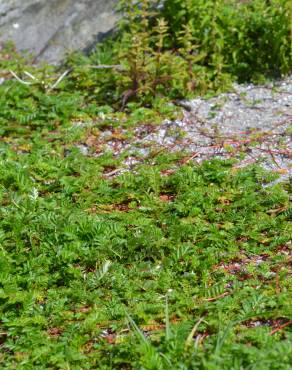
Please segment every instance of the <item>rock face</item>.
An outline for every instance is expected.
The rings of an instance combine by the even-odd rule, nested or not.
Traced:
[[[119,0],[0,0],[0,41],[14,40],[17,50],[28,50],[37,56],[37,61],[45,60],[51,63],[57,64],[62,60],[67,52],[86,49],[102,38],[105,34],[112,30],[118,18],[114,8]]]

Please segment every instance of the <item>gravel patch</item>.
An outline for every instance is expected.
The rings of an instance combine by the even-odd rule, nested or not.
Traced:
[[[291,174],[291,156],[292,152],[291,137],[292,107],[292,75],[281,80],[263,85],[246,84],[242,85],[234,84],[231,91],[209,99],[199,98],[189,101],[179,102],[184,107],[182,120],[166,121],[159,125],[140,125],[134,129],[133,137],[131,139],[125,138],[127,130],[120,130],[118,135],[108,129],[101,134],[94,146],[99,148],[94,155],[99,155],[106,150],[112,151],[115,156],[125,154],[125,168],[130,168],[136,164],[142,162],[152,154],[163,151],[176,152],[182,152],[193,160],[200,162],[214,158],[239,158],[238,168],[253,163],[261,163],[263,167],[280,173],[282,179],[287,179]]]

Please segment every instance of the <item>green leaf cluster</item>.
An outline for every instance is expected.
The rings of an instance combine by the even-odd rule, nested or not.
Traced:
[[[192,36],[198,47],[199,52],[205,54],[205,58],[201,59],[201,64],[213,68],[215,73],[222,71],[230,74],[241,82],[246,81],[261,81],[264,77],[277,76],[291,71],[292,59],[291,40],[292,34],[291,21],[292,11],[291,2],[286,0],[256,0],[252,1],[224,0],[166,0],[162,12],[164,19],[171,25],[169,47],[178,47],[182,45],[180,35],[186,23],[190,28]]]
[[[69,73],[55,88],[51,88],[64,71],[46,65],[34,67],[30,58],[21,58],[9,44],[0,50],[0,78],[10,76],[11,69],[22,82],[9,79],[0,85],[0,369],[252,369],[289,369],[292,361],[290,288],[292,275],[289,269],[291,238],[291,182],[270,185],[277,176],[255,166],[237,170],[232,161],[207,161],[200,165],[181,161],[183,153],[154,153],[130,171],[122,171],[124,154],[119,159],[111,152],[94,152],[94,140],[103,130],[123,127],[126,135],[135,135],[134,127],[140,123],[159,123],[165,115],[174,117],[176,113],[171,101],[199,93],[223,89],[232,79],[247,80],[291,71],[289,4],[283,0],[230,1],[166,0],[162,8],[157,1],[121,1],[125,17],[119,33],[96,49],[90,56],[71,55],[64,66]],[[85,157],[77,146],[88,141],[92,143]],[[105,69],[95,68],[101,65],[111,66]],[[118,169],[115,177],[107,176]]]
[[[162,5],[159,1],[142,0],[132,1],[120,1],[120,9],[122,16],[118,33],[110,40],[98,47],[89,59],[73,56],[74,63],[82,61],[74,79],[79,87],[84,87],[103,101],[109,100],[119,108],[125,108],[128,103],[137,102],[141,105],[150,106],[156,101],[162,98],[175,99],[187,98],[212,91],[213,93],[228,88],[233,80],[243,81],[263,82],[266,78],[278,77],[291,71],[292,64],[291,41],[291,6],[288,0],[257,0],[253,1],[223,0],[165,0]],[[93,70],[88,66],[93,64],[107,64],[120,67],[107,70]]]
[[[232,162],[212,161],[199,166],[194,164],[178,165],[177,158],[160,154],[131,173],[130,171],[108,180],[104,174],[109,166],[119,166],[119,160],[106,153],[98,157],[84,157],[74,145],[88,129],[58,127],[57,134],[43,128],[29,133],[26,137],[15,133],[0,143],[0,366],[4,369],[18,368],[25,369],[114,369],[121,368],[154,369],[176,368],[189,369],[245,368],[264,369],[288,369],[291,362],[291,330],[288,326],[272,335],[270,331],[291,319],[289,295],[289,261],[286,253],[291,237],[291,225],[289,219],[289,184],[265,186],[276,177],[255,166],[234,171]],[[166,177],[165,169],[176,169]],[[232,267],[235,263],[242,264],[241,270]]]

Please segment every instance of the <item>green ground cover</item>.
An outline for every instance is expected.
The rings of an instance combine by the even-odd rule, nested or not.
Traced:
[[[45,129],[24,135],[10,135],[1,140],[0,184],[0,210],[1,245],[0,256],[1,368],[42,369],[142,368],[149,369],[179,368],[234,369],[289,369],[291,364],[291,331],[287,325],[291,316],[289,302],[289,244],[291,229],[288,200],[291,184],[262,187],[276,176],[255,167],[235,171],[230,163],[219,161],[205,162],[201,167],[193,164],[178,165],[180,157],[161,154],[135,169],[135,173],[126,173],[109,180],[104,175],[121,163],[108,152],[96,158],[83,156],[73,144],[88,133],[88,129],[72,126],[51,131]]]
[[[291,369],[292,358],[290,297],[291,273],[289,269],[291,238],[291,182],[268,185],[278,176],[254,166],[236,170],[233,162],[215,160],[198,165],[194,162],[185,160],[185,153],[153,153],[132,170],[113,177],[108,174],[123,166],[123,157],[116,157],[109,152],[82,154],[77,144],[98,136],[109,127],[124,127],[131,136],[135,127],[141,123],[158,124],[165,117],[173,118],[180,114],[171,102],[178,97],[176,76],[165,86],[168,62],[173,55],[178,30],[174,28],[172,33],[157,40],[175,43],[167,48],[142,49],[138,41],[135,50],[138,62],[134,65],[124,60],[123,71],[113,70],[108,74],[92,68],[92,64],[115,64],[118,56],[109,53],[108,43],[88,57],[72,56],[65,68],[75,68],[54,88],[54,83],[63,72],[49,66],[31,67],[29,59],[23,60],[9,48],[1,50],[0,57],[0,77],[8,78],[0,88],[0,368],[6,369]],[[208,58],[196,65],[199,71],[207,71],[204,80],[208,92],[223,88],[239,71],[222,67],[217,48],[218,64]],[[276,27],[279,17],[270,14],[284,14],[280,6],[284,1],[272,1],[261,19]],[[282,41],[282,59],[272,66],[270,59],[262,73],[281,70],[290,62],[287,44]],[[176,60],[181,63],[176,71],[194,61],[191,49],[186,44]],[[164,26],[160,25],[152,36],[135,26],[130,31],[152,44]],[[194,69],[180,86],[187,95],[194,87],[188,84],[194,76]],[[181,7],[179,2],[169,2],[165,17],[171,23],[171,5]],[[124,99],[134,82],[139,85],[129,99]],[[125,33],[121,49],[125,56],[129,34]],[[206,41],[201,52],[211,53],[213,45]],[[290,33],[284,22],[283,40]],[[193,13],[192,1],[186,1],[188,11]],[[151,59],[145,64],[140,52]],[[10,70],[23,82],[13,80]],[[254,17],[254,26],[260,23],[260,17]],[[169,87],[165,96],[160,92]],[[224,2],[218,1],[219,10]],[[222,16],[222,22],[230,18]]]

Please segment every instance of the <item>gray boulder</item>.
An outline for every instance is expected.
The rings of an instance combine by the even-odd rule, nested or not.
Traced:
[[[87,49],[113,29],[119,16],[113,9],[119,0],[0,0],[0,41],[13,40],[18,51],[27,50],[33,53],[38,61],[44,60],[57,65],[64,57],[67,52]]]

